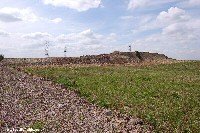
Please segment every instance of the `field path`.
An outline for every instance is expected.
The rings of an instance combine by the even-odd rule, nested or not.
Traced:
[[[150,127],[143,125],[141,120],[132,118],[126,115],[123,115],[119,113],[98,107],[95,105],[88,102],[79,96],[76,92],[68,90],[60,85],[52,83],[51,81],[45,81],[44,79],[37,77],[32,77],[22,72],[16,70],[12,68],[7,67],[0,64],[0,132],[4,132],[7,130],[16,130],[20,128],[27,130],[27,127],[34,127],[41,128],[41,132],[53,132],[51,133],[60,132],[150,132]]]

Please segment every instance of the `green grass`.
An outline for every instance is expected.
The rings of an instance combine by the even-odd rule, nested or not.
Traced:
[[[60,83],[71,89],[77,89],[80,91],[80,95],[86,98],[91,102],[101,106],[113,109],[116,109],[124,113],[128,113],[134,117],[138,117],[144,119],[146,123],[148,123],[155,127],[155,131],[160,132],[196,132],[200,131],[200,62],[186,62],[184,63],[178,63],[162,65],[153,65],[144,67],[107,66],[91,67],[81,67],[75,68],[71,67],[61,68],[30,68],[26,69],[27,72],[51,79],[55,82]]]
[[[42,131],[43,129],[44,131],[45,123],[41,121],[37,121],[28,128],[31,128],[34,130],[38,130],[35,132],[39,132],[38,133]]]

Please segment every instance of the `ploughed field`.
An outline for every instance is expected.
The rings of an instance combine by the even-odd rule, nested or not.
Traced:
[[[63,85],[67,88],[74,90],[79,93],[79,95],[85,98],[89,101],[103,107],[129,114],[135,118],[142,118],[146,124],[152,125],[156,131],[171,132],[196,132],[200,131],[200,61],[194,61],[192,62],[183,62],[168,64],[163,64],[144,66],[95,66],[69,67],[33,68],[26,68],[25,71],[32,75],[36,75]]]

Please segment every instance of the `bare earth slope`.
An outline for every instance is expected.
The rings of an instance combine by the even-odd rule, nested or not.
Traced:
[[[34,127],[34,126],[42,128],[42,132],[121,132],[150,132],[150,126],[141,125],[143,124],[141,120],[132,118],[128,116],[120,114],[116,112],[112,111],[112,112],[106,109],[100,108],[88,102],[81,98],[73,91],[68,90],[60,85],[55,85],[50,81],[46,81],[40,78],[36,77],[31,77],[24,73],[11,68],[9,68],[0,64],[0,132],[4,132],[8,130],[20,128]]]

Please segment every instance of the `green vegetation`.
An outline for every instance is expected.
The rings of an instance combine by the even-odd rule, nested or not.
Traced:
[[[34,130],[39,130],[37,131],[35,132],[42,132],[40,131],[44,130],[45,126],[45,123],[41,121],[37,121],[32,125],[29,127],[32,128]]]
[[[80,95],[86,97],[89,101],[104,107],[120,110],[122,112],[128,113],[134,117],[143,118],[147,124],[148,123],[155,127],[155,130],[159,132],[196,132],[200,131],[200,62],[187,62],[183,63],[179,63],[138,67],[111,66],[91,67],[79,67],[75,68],[71,67],[61,68],[40,68],[34,69],[28,68],[26,71],[52,80],[58,83],[60,83],[71,89],[77,89],[80,91]]]
[[[0,55],[0,60],[1,62],[4,58],[4,55]]]

